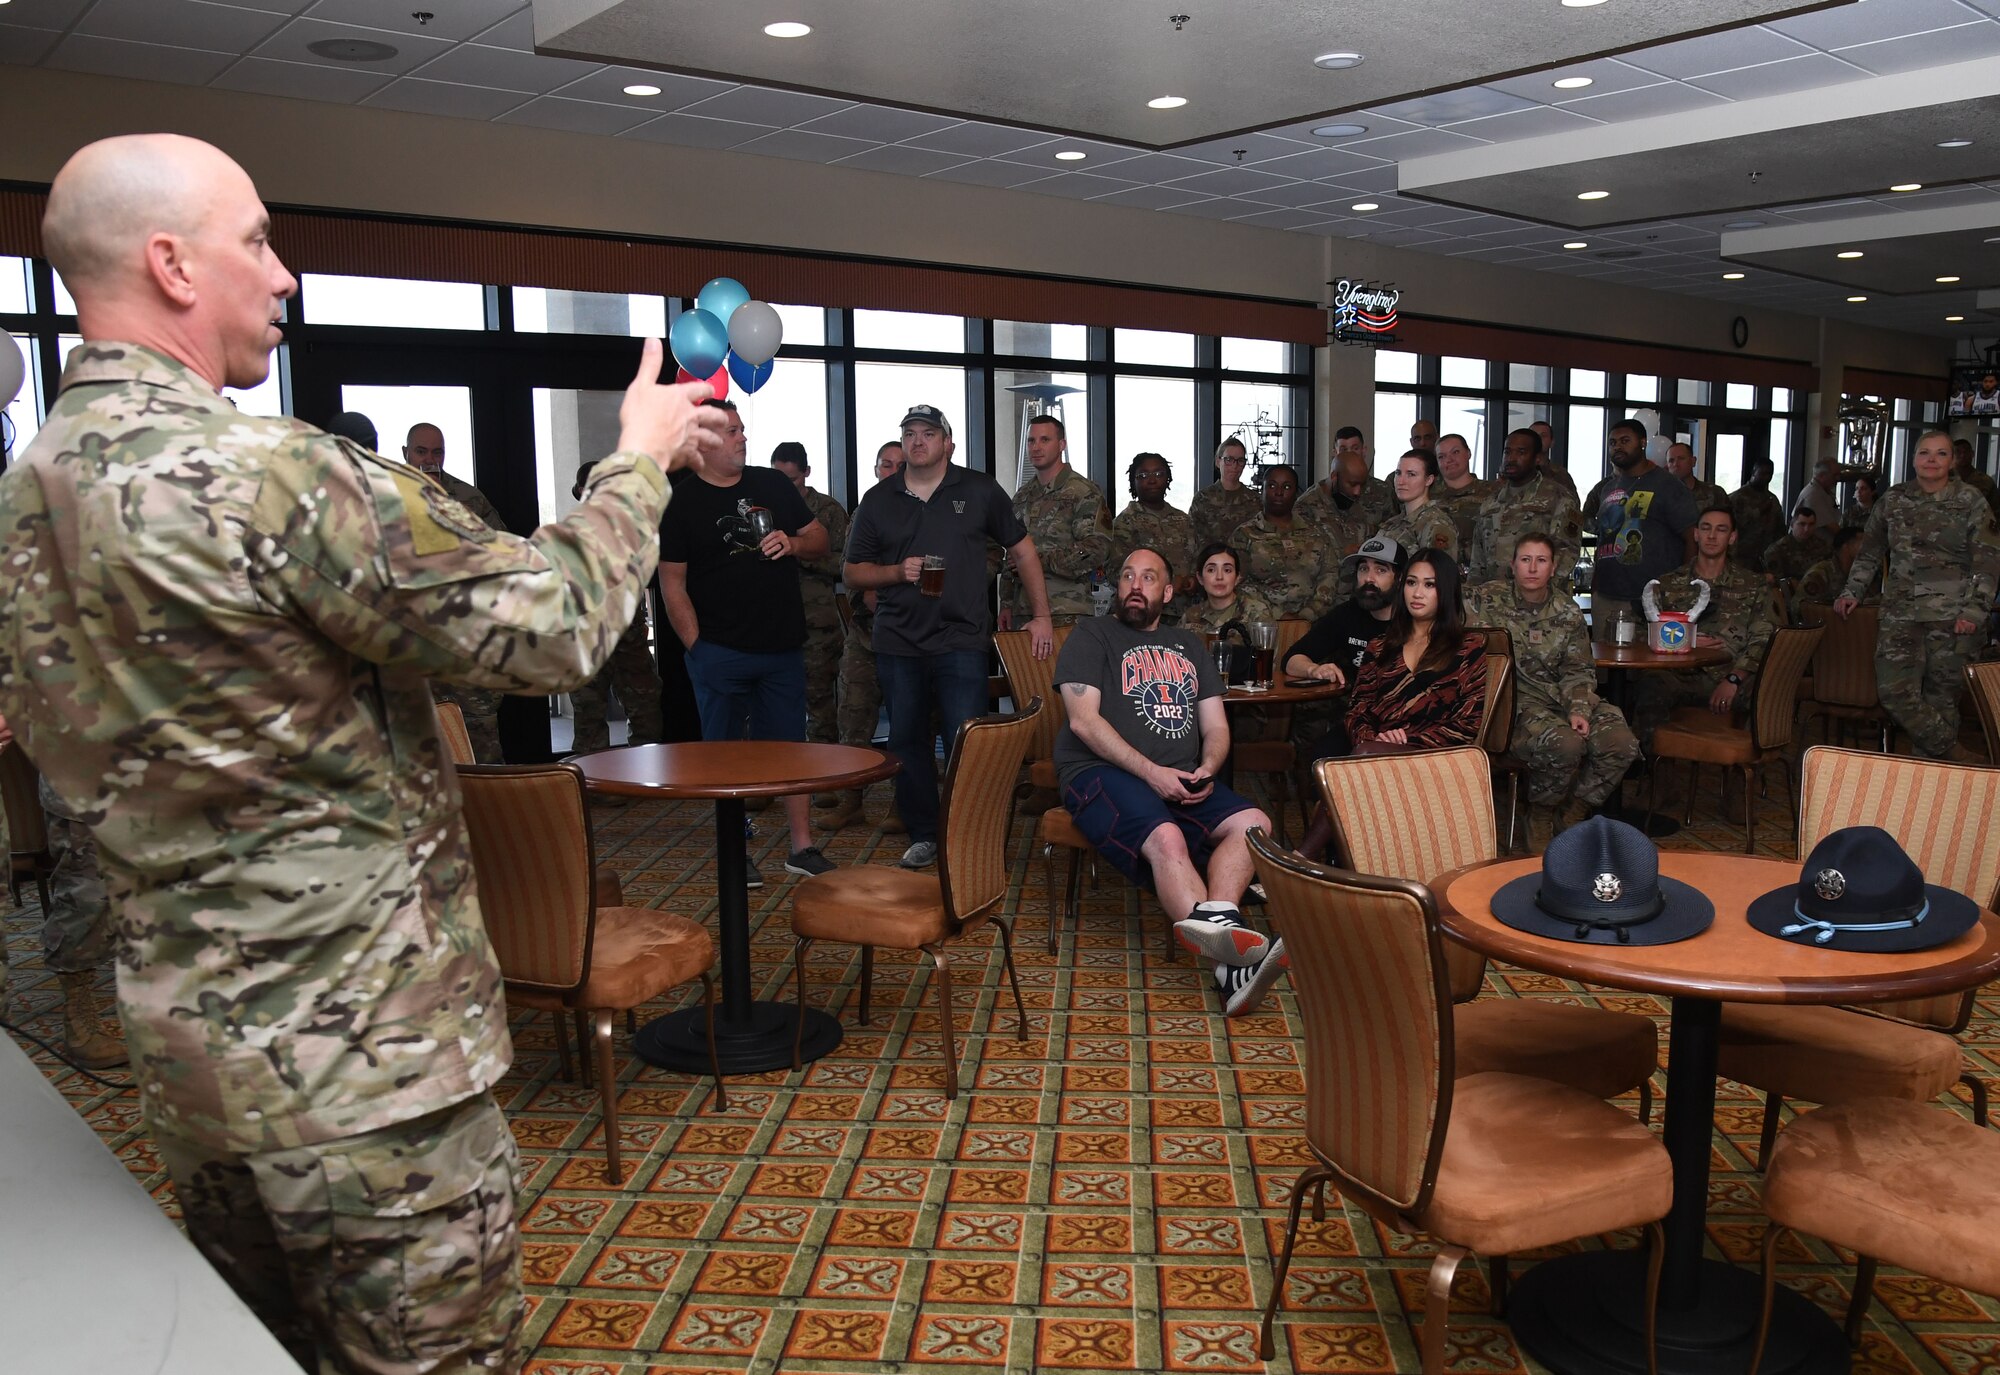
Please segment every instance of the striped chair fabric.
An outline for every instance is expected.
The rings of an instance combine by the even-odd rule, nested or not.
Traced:
[[[570,992],[582,983],[588,970],[592,910],[593,868],[581,771],[572,764],[512,767],[496,778],[468,778],[463,789],[465,824],[479,889],[489,894],[505,893],[505,901],[482,901],[481,912],[486,931],[509,982],[550,992]]]
[[[1054,717],[1037,694],[1026,701],[1015,715],[982,717],[961,727],[943,786],[940,823],[939,878],[948,917],[960,934],[984,922],[1006,897],[1011,866],[1006,838],[1011,817],[1010,792],[1025,752],[1046,717]]]
[[[435,703],[440,734],[446,746],[448,755],[455,765],[471,765],[477,762],[461,707],[456,702]]]
[[[993,638],[1009,687],[1008,694],[1019,713],[1028,701],[1038,698],[1051,707],[1038,714],[1025,756],[1030,769],[1030,779],[1037,787],[1055,787],[1055,773],[1051,758],[1054,741],[1065,720],[1054,686],[1055,667],[1072,628],[1067,625],[1055,626],[1051,652],[1045,660],[1033,657],[1027,630],[999,631]]]
[[[1993,764],[2000,765],[2000,662],[1983,662],[1966,665],[1967,688],[1974,701],[1983,729],[1988,760]]]
[[[1795,732],[1798,686],[1825,632],[1819,627],[1781,627],[1774,632],[1756,683],[1752,736],[1759,751],[1781,750],[1792,743]]]

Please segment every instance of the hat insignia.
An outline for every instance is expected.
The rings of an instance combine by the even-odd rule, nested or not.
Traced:
[[[1596,876],[1592,886],[1592,895],[1598,902],[1609,903],[1617,901],[1622,894],[1623,883],[1615,873],[1605,872]]]
[[[1846,879],[1839,870],[1828,868],[1820,871],[1814,878],[1814,891],[1819,898],[1829,902],[1838,900],[1846,891]]]

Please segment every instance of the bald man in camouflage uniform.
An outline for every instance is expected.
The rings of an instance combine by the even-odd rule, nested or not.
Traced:
[[[1242,584],[1258,593],[1280,618],[1316,619],[1332,604],[1338,575],[1333,548],[1320,528],[1294,518],[1293,510],[1297,497],[1297,476],[1290,467],[1273,465],[1264,469],[1265,510],[1238,528],[1229,542],[1241,557]]]
[[[804,647],[807,703],[807,741],[830,744],[841,742],[837,710],[837,686],[845,637],[835,600],[840,581],[848,523],[847,512],[836,499],[805,484],[811,468],[804,445],[789,440],[775,447],[770,464],[790,480],[813,515],[829,533],[829,552],[817,560],[801,561],[801,593],[808,633]],[[815,804],[827,808],[836,805],[836,794],[822,794]]]
[[[1573,493],[1539,464],[1540,438],[1532,429],[1515,430],[1506,437],[1501,478],[1474,518],[1472,546],[1467,560],[1473,585],[1510,577],[1515,543],[1523,535],[1536,531],[1550,536],[1555,543],[1555,579],[1559,586],[1566,582],[1580,550],[1581,514]]]
[[[409,429],[403,451],[404,461],[430,478],[450,497],[491,529],[503,531],[508,528],[497,508],[480,490],[445,470],[445,442],[440,428],[422,421]],[[478,764],[499,764],[504,761],[498,728],[501,693],[487,688],[439,682],[432,687],[435,701],[459,705]]]
[[[627,745],[658,743],[664,740],[662,686],[650,638],[650,621],[646,601],[642,599],[640,609],[613,651],[610,662],[593,680],[571,693],[573,719],[572,754],[581,754],[611,747],[608,716],[610,692],[614,691],[627,716]],[[573,488],[574,499],[581,500],[595,461],[580,465]]]
[[[0,548],[13,593],[0,609],[0,712],[64,804],[92,829],[117,933],[118,995],[142,1112],[171,1178],[189,1236],[305,1367],[386,1375],[516,1367],[522,1318],[513,1139],[490,1090],[511,1061],[500,970],[480,919],[459,797],[428,689],[433,678],[522,693],[568,691],[596,673],[645,594],[668,490],[663,471],[700,447],[693,389],[654,386],[664,352],[653,340],[622,407],[620,451],[601,463],[580,509],[528,540],[495,531],[415,470],[295,421],[240,414],[218,391],[264,381],[282,302],[296,285],[269,246],[269,219],[247,175],[218,150],[189,138],[148,134],[93,143],[71,158],[50,189],[42,241],[77,299],[82,332],[41,433],[0,480]]]
[[[1037,416],[1029,424],[1028,451],[1031,473],[1011,499],[1014,513],[1027,528],[1041,561],[1053,624],[1066,625],[1094,614],[1090,593],[1094,574],[1115,568],[1111,561],[1112,519],[1102,490],[1067,463],[1066,429],[1055,416]],[[999,628],[1024,627],[1032,614],[1026,587],[1010,567],[1004,579],[1006,617]]]

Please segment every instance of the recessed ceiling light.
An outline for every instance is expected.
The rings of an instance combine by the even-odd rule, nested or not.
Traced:
[[[661,94],[661,88],[655,85],[645,84],[634,84],[623,87],[623,93],[637,97],[649,97]]]
[[[804,23],[793,21],[781,21],[766,25],[763,30],[766,35],[776,38],[799,38],[811,33],[811,27]]]
[[[1837,253],[1837,258],[1843,260],[1851,260],[1863,258],[1864,253],[1858,250],[1850,250]]]
[[[1962,279],[1956,275],[1943,275],[1935,278],[1936,283],[1941,284],[1956,284]]]
[[[1888,188],[1891,192],[1905,193],[1918,191],[1924,188],[1921,183],[1901,183],[1893,185]]]
[[[1954,138],[1938,142],[1935,146],[1940,148],[1953,149],[1971,146],[1973,140],[1965,138]]]
[[[1845,300],[1850,303],[1859,303],[1866,302],[1869,298],[1864,295],[1850,295]]]
[[[1766,222],[1760,219],[1744,219],[1725,223],[1724,228],[1730,230],[1740,230],[1764,226]]]
[[[1594,84],[1594,79],[1587,77],[1576,76],[1557,79],[1552,83],[1555,89],[1565,90],[1584,89]]]
[[[1577,194],[1577,199],[1585,201],[1594,201],[1608,198],[1610,192],[1601,190],[1594,190]]]
[[[1566,242],[1561,246],[1566,250],[1576,250],[1587,249],[1589,246],[1586,241],[1572,241]]]
[[[359,63],[386,61],[398,55],[398,49],[386,43],[355,39],[326,39],[307,44],[308,51],[333,61]]]
[[[1322,54],[1314,59],[1314,65],[1326,70],[1345,70],[1359,65],[1365,60],[1362,54],[1350,51],[1335,51]]]
[[[1584,8],[1593,7],[1604,2],[1604,0],[1561,0],[1562,6],[1570,8]]]
[[[1962,322],[1965,317],[1961,315],[1950,315],[1944,318],[1949,323],[1953,323]]]
[[[1316,127],[1311,131],[1315,136],[1330,138],[1354,137],[1368,132],[1368,126],[1351,123],[1336,123]]]
[[[1064,150],[1058,152],[1054,155],[1057,160],[1068,161],[1077,161],[1084,160],[1088,155],[1082,150]]]
[[[1722,274],[1724,280],[1732,281],[1745,279],[1746,274],[1742,272],[1729,272]]]
[[[1379,203],[1366,201],[1354,204],[1349,208],[1353,211],[1366,213],[1380,209]]]
[[[1188,103],[1186,97],[1174,96],[1163,96],[1147,101],[1149,108],[1158,109],[1172,109],[1182,107]]]

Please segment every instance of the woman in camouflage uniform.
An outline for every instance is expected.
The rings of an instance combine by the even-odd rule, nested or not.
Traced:
[[[1223,541],[1213,541],[1201,550],[1194,563],[1200,589],[1182,608],[1179,621],[1181,627],[1199,634],[1215,634],[1228,623],[1277,620],[1269,605],[1256,590],[1241,583],[1238,553]]]
[[[1414,449],[1404,453],[1391,479],[1401,509],[1383,523],[1378,533],[1392,539],[1405,551],[1432,549],[1442,551],[1455,563],[1461,560],[1457,524],[1445,509],[1432,501],[1431,496],[1440,481],[1440,472],[1435,455],[1430,450]]]
[[[1189,515],[1194,525],[1196,538],[1202,544],[1227,540],[1239,525],[1255,517],[1262,509],[1262,498],[1254,488],[1243,485],[1241,478],[1247,464],[1247,451],[1241,440],[1231,437],[1222,442],[1215,454],[1214,482],[1197,493],[1190,506]]]

